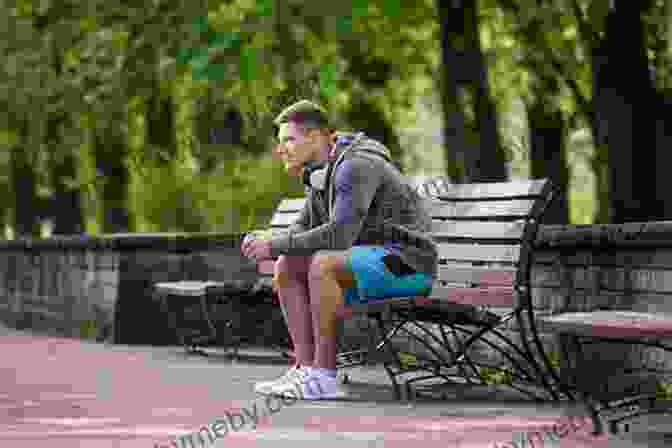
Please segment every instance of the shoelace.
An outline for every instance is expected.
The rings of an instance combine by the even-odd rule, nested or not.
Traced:
[[[284,380],[287,381],[294,383],[298,380],[302,381],[308,374],[305,370],[304,368],[299,367],[295,367],[287,372],[284,377]]]

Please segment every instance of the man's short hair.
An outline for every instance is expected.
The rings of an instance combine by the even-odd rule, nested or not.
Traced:
[[[284,109],[274,120],[274,124],[279,127],[283,123],[293,122],[307,129],[311,129],[315,128],[324,129],[329,128],[329,121],[327,113],[325,109],[316,103],[306,100],[301,100]]]

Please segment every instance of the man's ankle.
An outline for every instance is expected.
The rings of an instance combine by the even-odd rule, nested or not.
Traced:
[[[310,370],[311,373],[323,376],[334,378],[337,376],[337,369],[335,368],[330,368],[312,367]]]

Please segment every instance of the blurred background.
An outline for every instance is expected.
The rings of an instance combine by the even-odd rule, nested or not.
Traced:
[[[304,194],[297,179],[289,178],[270,154],[273,138],[272,118],[286,105],[303,97],[320,102],[329,109],[342,129],[362,130],[389,146],[407,174],[446,175],[455,183],[551,177],[565,193],[551,215],[551,222],[608,223],[669,219],[672,209],[666,180],[669,164],[672,32],[672,0],[357,0],[336,2],[273,0],[0,0],[0,227],[4,238],[86,233],[92,235],[117,232],[238,232],[265,226],[281,198]]]

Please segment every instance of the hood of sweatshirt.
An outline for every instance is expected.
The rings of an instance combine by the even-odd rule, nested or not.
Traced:
[[[335,187],[335,177],[333,173],[341,162],[347,158],[359,156],[381,158],[388,162],[392,162],[391,154],[388,148],[379,142],[368,137],[362,132],[337,132],[334,139],[334,144],[329,157],[332,162],[328,188],[328,206],[329,214],[331,215],[334,203]]]
[[[377,141],[369,138],[362,132],[336,132],[334,140],[334,145],[330,154],[330,159],[336,161],[336,164],[340,163],[339,156],[350,151],[370,153],[382,157],[387,161],[391,162],[391,154],[388,148]]]

